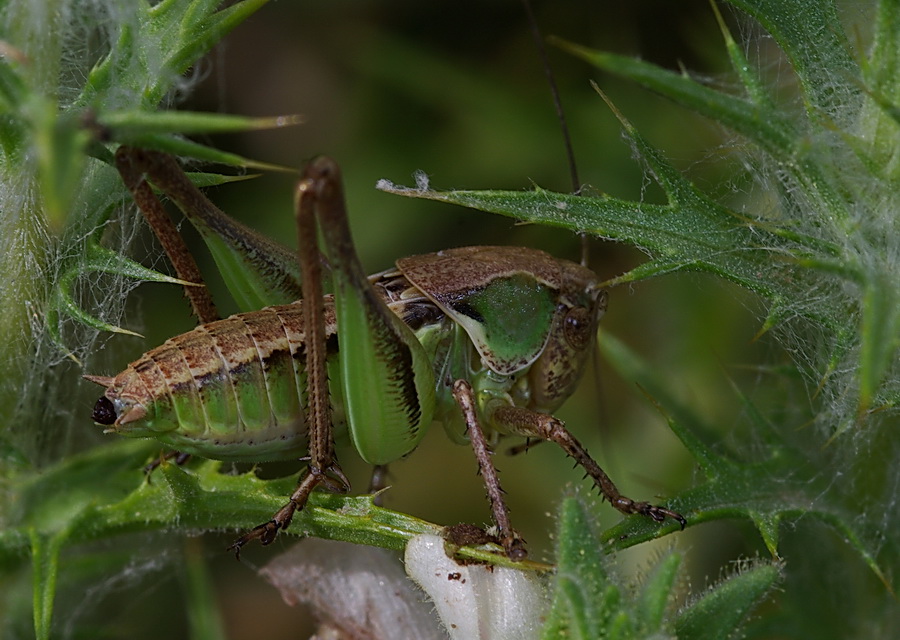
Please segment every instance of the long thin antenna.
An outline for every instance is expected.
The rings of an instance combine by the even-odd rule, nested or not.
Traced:
[[[562,104],[559,90],[554,75],[550,66],[542,34],[535,17],[529,0],[522,0],[523,5],[534,41],[537,48],[544,72],[550,87],[557,116],[564,142],[572,187],[571,192],[575,194],[579,193],[581,189],[581,183],[579,178],[575,156],[570,133]],[[581,264],[587,267],[588,255],[588,240],[585,234],[581,232]]]
[[[578,174],[575,156],[570,134],[555,77],[550,66],[540,29],[531,7],[530,0],[522,0],[523,5],[545,74],[551,90],[559,124],[563,136],[572,185],[572,193],[579,194],[581,190],[581,184]],[[599,348],[595,347],[592,354],[591,362],[597,394],[598,415],[604,417],[606,413],[605,405],[600,400],[603,395],[600,389],[600,355]],[[582,266],[588,267],[590,242],[587,233],[579,233],[581,248],[580,262]],[[604,432],[601,432],[601,438],[604,438]],[[526,451],[528,446],[526,441]]]

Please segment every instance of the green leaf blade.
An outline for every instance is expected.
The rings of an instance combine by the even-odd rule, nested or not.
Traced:
[[[678,617],[676,624],[677,637],[687,640],[717,640],[734,637],[733,633],[742,623],[753,609],[775,588],[782,578],[782,569],[778,564],[768,563],[760,563],[755,566],[744,570],[718,584],[704,596],[687,607]]]

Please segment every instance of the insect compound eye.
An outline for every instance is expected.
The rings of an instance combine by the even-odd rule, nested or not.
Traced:
[[[113,403],[105,396],[101,396],[97,401],[93,409],[92,418],[96,423],[104,425],[111,425],[116,421],[117,417]]]
[[[567,341],[574,349],[582,350],[588,347],[591,341],[592,326],[591,315],[590,311],[584,307],[574,307],[568,311],[564,321],[564,334]]]

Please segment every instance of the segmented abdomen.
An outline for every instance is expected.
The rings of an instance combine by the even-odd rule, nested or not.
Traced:
[[[112,429],[124,435],[155,437],[178,450],[216,459],[258,461],[301,457],[306,451],[306,385],[304,343],[300,304],[292,304],[241,314],[204,325],[166,341],[163,345],[148,352],[118,375],[106,395],[117,409],[118,418]],[[326,302],[326,333],[330,347],[329,365],[336,352],[335,322],[332,303]],[[128,423],[127,404],[131,398],[146,409],[146,416]]]

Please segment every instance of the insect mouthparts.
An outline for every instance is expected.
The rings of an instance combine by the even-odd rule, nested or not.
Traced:
[[[96,401],[92,414],[92,418],[96,423],[104,425],[111,425],[115,422],[117,417],[113,403],[107,398],[107,397],[103,396]]]

